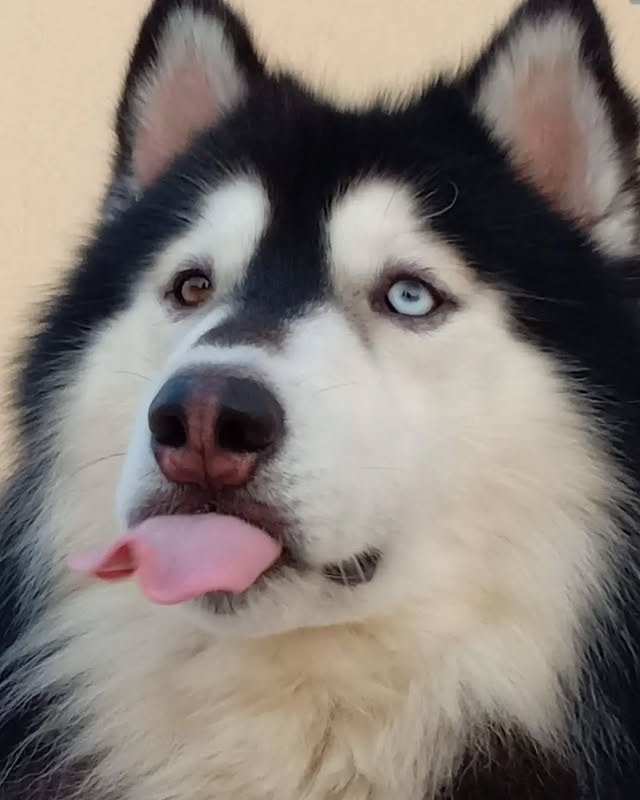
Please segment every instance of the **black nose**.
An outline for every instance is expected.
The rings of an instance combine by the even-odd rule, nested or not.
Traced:
[[[258,460],[277,448],[284,433],[284,415],[281,405],[269,389],[257,380],[222,373],[212,369],[199,369],[176,374],[165,383],[151,404],[148,419],[154,453],[161,469],[169,480],[176,483],[195,483],[201,485],[242,485],[250,480]]]

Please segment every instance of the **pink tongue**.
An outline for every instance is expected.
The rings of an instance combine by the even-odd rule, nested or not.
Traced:
[[[249,588],[278,559],[282,547],[267,533],[236,518],[209,514],[189,516],[175,516],[151,518],[117,540],[108,548],[76,556],[70,562],[71,569],[109,581],[131,577],[136,571],[143,592],[151,601],[162,604],[174,604],[195,598],[209,592],[241,592]]]

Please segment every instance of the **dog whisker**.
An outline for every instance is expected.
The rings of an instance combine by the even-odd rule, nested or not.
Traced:
[[[314,392],[314,396],[328,392],[333,391],[340,389],[354,387],[359,385],[354,382],[345,382],[343,383],[335,384],[324,387]]]
[[[366,583],[366,578],[365,573],[359,556],[355,555],[353,558],[354,565],[359,578],[361,583]]]
[[[134,377],[138,378],[145,381],[151,381],[151,377],[137,372],[126,370],[117,370],[112,374]]]
[[[78,467],[75,471],[70,474],[71,479],[77,476],[86,470],[105,462],[118,458],[124,458],[127,454],[124,452],[118,452],[97,458]]]

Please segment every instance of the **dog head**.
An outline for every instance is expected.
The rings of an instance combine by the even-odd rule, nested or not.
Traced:
[[[469,70],[437,80],[399,108],[336,109],[288,76],[267,71],[239,17],[214,0],[157,0],[143,25],[119,108],[114,175],[98,232],[65,294],[65,325],[84,330],[81,363],[72,386],[60,386],[70,407],[57,442],[75,442],[65,453],[65,474],[123,447],[128,452],[117,490],[117,519],[124,536],[111,547],[103,520],[83,532],[83,543],[108,547],[89,568],[106,576],[145,567],[148,593],[162,603],[190,599],[215,631],[255,636],[299,627],[354,623],[401,609],[421,608],[420,625],[433,636],[463,637],[489,621],[512,626],[515,612],[561,648],[581,599],[596,585],[607,541],[592,536],[619,490],[618,474],[601,447],[602,430],[588,411],[581,387],[617,387],[626,380],[622,352],[633,322],[624,301],[624,275],[638,247],[637,118],[633,104],[617,80],[604,24],[591,3],[531,0],[523,5]]]

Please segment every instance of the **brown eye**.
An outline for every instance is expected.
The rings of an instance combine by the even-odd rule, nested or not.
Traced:
[[[172,289],[170,293],[173,297],[178,305],[191,308],[199,306],[205,303],[210,298],[213,288],[211,278],[201,270],[192,269],[179,273],[175,278]]]

